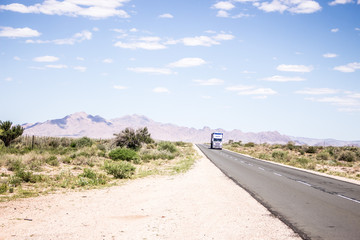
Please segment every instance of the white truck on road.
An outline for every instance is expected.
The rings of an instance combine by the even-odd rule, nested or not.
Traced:
[[[220,149],[220,150],[222,149],[223,133],[212,133],[211,136],[210,148],[213,149]]]

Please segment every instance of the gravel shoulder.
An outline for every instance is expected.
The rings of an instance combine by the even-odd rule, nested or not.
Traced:
[[[199,152],[202,156],[187,173],[173,176],[162,176],[150,177],[129,181],[125,185],[102,189],[49,195],[35,198],[23,199],[10,202],[0,203],[0,240],[5,239],[265,239],[288,240],[301,238],[254,199],[244,190],[230,180],[205,157]]]

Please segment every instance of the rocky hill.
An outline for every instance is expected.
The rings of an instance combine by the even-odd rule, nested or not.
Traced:
[[[154,139],[174,141],[182,141],[198,143],[209,142],[211,132],[224,132],[224,141],[232,140],[236,141],[260,143],[281,144],[285,144],[291,141],[299,144],[318,145],[331,145],[335,146],[352,145],[360,145],[360,141],[350,142],[342,141],[331,139],[315,139],[287,136],[275,131],[271,132],[248,133],[238,130],[226,131],[222,129],[213,129],[206,127],[199,129],[178,126],[173,124],[156,122],[144,116],[136,115],[129,115],[118,118],[107,120],[99,116],[93,116],[83,112],[72,114],[60,119],[49,120],[45,122],[32,124],[27,124],[21,125],[25,128],[24,135],[46,136],[67,137],[81,137],[86,136],[92,138],[112,138],[114,133],[118,133],[127,127],[136,129],[142,127],[148,127],[149,131]]]

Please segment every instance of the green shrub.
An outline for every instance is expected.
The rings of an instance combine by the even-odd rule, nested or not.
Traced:
[[[316,159],[319,160],[328,160],[330,158],[330,154],[328,152],[324,151],[322,152],[318,154],[317,153]]]
[[[0,194],[2,194],[6,192],[7,192],[8,188],[8,187],[7,183],[2,183],[0,186]]]
[[[180,147],[184,147],[189,146],[189,143],[184,142],[180,141],[176,141],[178,142],[175,142],[175,145]]]
[[[135,169],[137,169],[130,163],[122,161],[118,162],[106,161],[104,164],[104,168],[107,173],[112,175],[116,178],[122,179],[129,178],[135,173]]]
[[[94,171],[91,169],[86,168],[82,171],[84,172],[78,176],[78,179],[77,183],[79,186],[92,185],[103,185],[107,183],[106,176],[103,174],[99,174]]]
[[[174,144],[170,142],[166,141],[163,141],[158,144],[158,150],[163,151],[161,150],[166,151],[167,151],[171,153],[174,153],[178,151],[178,150]]]
[[[145,128],[140,128],[135,131],[135,130],[131,128],[127,128],[122,131],[122,132],[118,134],[114,134],[115,136],[114,144],[117,146],[130,148],[136,150],[140,149],[142,144],[144,143],[149,144],[154,142],[154,141],[151,137],[151,135],[148,131],[147,127],[143,127]]]
[[[72,160],[70,157],[66,157],[62,159],[62,162],[66,164],[70,164]]]
[[[22,179],[20,178],[15,175],[14,175],[10,177],[8,182],[10,185],[15,187],[21,185]]]
[[[288,153],[284,151],[281,151],[277,150],[272,152],[272,157],[277,160],[285,160],[287,159],[287,155]]]
[[[59,166],[59,162],[56,156],[50,156],[47,160],[46,158],[46,163],[52,166]]]
[[[348,150],[341,152],[341,153],[338,159],[340,161],[352,162],[356,161],[356,154],[354,152]]]
[[[317,152],[317,148],[313,146],[310,146],[306,148],[305,152],[311,154],[313,154]]]
[[[136,160],[138,159],[138,155],[137,152],[131,149],[125,148],[118,148],[113,150],[109,153],[109,157],[114,160],[122,160],[127,161]]]
[[[87,137],[83,137],[81,138],[76,140],[76,147],[82,148],[85,147],[91,147],[93,145],[93,141],[89,138]]]
[[[309,162],[310,161],[306,158],[299,158],[295,161],[303,167],[305,167]]]
[[[255,143],[251,142],[246,143],[244,146],[247,147],[255,147]]]
[[[7,169],[10,171],[16,171],[21,169],[25,167],[26,166],[22,163],[21,159],[17,159],[15,160],[8,160],[7,163],[7,167],[8,165]]]

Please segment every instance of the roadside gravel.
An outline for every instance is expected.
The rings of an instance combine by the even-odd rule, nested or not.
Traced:
[[[202,156],[188,173],[172,176],[162,176],[150,177],[129,181],[125,185],[104,189],[56,194],[4,203],[0,203],[0,240],[5,239],[274,239],[279,240],[300,239],[300,237],[255,200],[244,190],[231,181],[206,158],[199,152]]]

